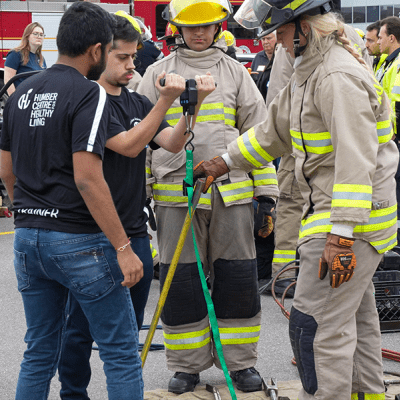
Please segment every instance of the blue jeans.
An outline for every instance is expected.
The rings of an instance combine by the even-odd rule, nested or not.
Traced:
[[[58,366],[59,379],[62,385],[60,393],[61,399],[88,400],[87,387],[89,383],[91,375],[90,358],[92,349],[93,339],[89,327],[89,323],[78,302],[72,294],[70,294],[67,309],[68,316],[63,337],[60,358]],[[142,326],[145,308],[153,275],[153,263],[151,254],[149,236],[131,239],[131,245],[133,250],[138,256],[143,263],[144,276],[140,281],[130,289],[130,292],[139,330]]]
[[[33,228],[20,228],[15,230],[14,261],[19,290],[23,299],[27,328],[25,339],[27,346],[21,366],[16,393],[16,400],[47,400],[51,379],[55,373],[60,352],[62,332],[65,321],[65,307],[69,290],[78,302],[89,322],[91,335],[98,345],[107,380],[108,397],[112,400],[138,400],[143,398],[143,384],[140,358],[138,352],[138,333],[129,290],[121,285],[123,276],[118,264],[115,251],[103,233],[95,234],[73,234]]]

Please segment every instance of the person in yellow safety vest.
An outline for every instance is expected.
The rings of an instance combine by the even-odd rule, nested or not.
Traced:
[[[396,202],[394,177],[399,158],[393,136],[386,96],[362,58],[348,43],[343,24],[331,10],[330,0],[307,0],[297,3],[279,0],[245,0],[233,18],[248,29],[261,25],[263,36],[276,29],[278,40],[294,59],[294,73],[289,83],[270,104],[265,121],[255,126],[228,145],[228,152],[210,161],[204,161],[195,169],[195,177],[206,177],[209,183],[231,171],[238,169],[248,171],[291,150],[295,156],[295,174],[305,202],[299,237],[300,268],[293,304],[290,315],[289,334],[302,384],[298,400],[324,399],[385,400],[379,319],[374,298],[373,275],[384,252],[396,246]],[[357,103],[357,119],[353,114]]]
[[[373,70],[375,74],[379,70],[386,58],[388,54],[381,54],[380,47],[378,41],[378,36],[381,25],[380,21],[377,21],[367,26],[366,30],[365,41],[365,46],[367,49],[369,55],[373,57]]]
[[[262,380],[254,367],[257,361],[257,346],[260,334],[261,308],[257,282],[257,269],[253,230],[254,210],[252,202],[254,196],[258,199],[260,211],[273,208],[278,192],[275,169],[272,163],[266,162],[264,168],[255,168],[249,175],[239,170],[230,172],[218,179],[200,199],[193,221],[194,229],[202,263],[208,265],[214,274],[212,297],[220,331],[225,360],[237,389],[250,392],[262,389]],[[194,166],[206,157],[216,157],[227,151],[227,144],[264,119],[266,111],[265,103],[246,69],[226,54],[227,47],[224,38],[218,39],[222,23],[231,13],[231,4],[226,0],[213,0],[204,2],[172,0],[164,14],[168,21],[177,26],[182,37],[176,51],[148,68],[138,89],[153,102],[158,96],[153,84],[159,71],[174,71],[189,79],[209,70],[217,84],[217,88],[202,106],[194,132]],[[195,256],[193,240],[190,234],[186,240],[161,317],[163,325],[168,370],[175,372],[168,385],[169,392],[180,393],[193,391],[199,380],[199,374],[213,365],[221,367],[215,350]],[[160,259],[160,283],[164,282],[188,208],[187,199],[182,192],[182,181],[185,176],[185,151],[172,156],[161,149],[152,153],[151,168],[155,181],[153,188]],[[178,100],[167,113],[166,119],[173,125],[183,112]]]
[[[394,102],[392,98],[392,89],[394,85],[400,60],[400,18],[396,17],[388,17],[380,21],[382,22],[378,36],[378,43],[382,54],[387,54],[386,58],[376,73],[376,79],[389,97],[392,111],[394,112]],[[395,118],[391,118],[394,125],[394,133],[398,132],[397,131]]]

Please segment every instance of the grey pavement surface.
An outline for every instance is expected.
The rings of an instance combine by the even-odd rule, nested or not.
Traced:
[[[1,340],[0,361],[0,400],[9,400],[14,399],[15,389],[18,377],[19,367],[25,347],[24,339],[25,329],[25,320],[21,297],[18,291],[13,266],[13,252],[12,248],[13,238],[13,220],[2,218],[0,222],[0,252],[1,268],[0,291],[0,336]],[[262,296],[263,317],[262,322],[262,331],[259,346],[259,359],[256,367],[264,378],[276,377],[278,381],[295,380],[299,379],[296,368],[291,364],[292,353],[288,336],[288,323],[278,307],[270,296]],[[168,382],[173,373],[166,369],[164,351],[153,351],[149,353],[143,373],[145,390],[151,390],[159,388],[167,388]],[[106,400],[107,396],[104,371],[97,352],[94,351],[91,359],[92,371],[92,379],[88,391],[92,400]],[[202,373],[200,385],[211,384],[224,384],[223,372],[214,367]],[[158,280],[153,281],[144,324],[150,324],[159,294],[159,284]],[[400,351],[400,333],[389,333],[382,336],[383,347],[391,350]],[[57,377],[53,377],[49,400],[60,399],[58,394],[60,387]],[[384,360],[384,366],[386,370],[400,372],[400,364],[392,361]],[[162,332],[157,330],[153,343],[162,343]],[[140,331],[140,343],[144,342],[147,332]],[[289,309],[290,302],[284,305]]]

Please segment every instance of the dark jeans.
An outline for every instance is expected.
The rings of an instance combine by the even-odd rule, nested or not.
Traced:
[[[93,234],[75,234],[41,229],[19,228],[15,230],[14,253],[14,263],[19,289],[24,303],[27,331],[25,338],[27,346],[21,366],[15,400],[43,400],[48,398],[50,382],[55,373],[62,343],[62,334],[65,324],[66,306],[69,291],[86,316],[85,320],[98,346],[107,379],[108,399],[113,400],[141,400],[143,396],[143,387],[141,361],[138,352],[138,333],[129,290],[121,285],[123,277],[117,261],[115,250],[103,233]],[[78,344],[77,351],[84,353]]]
[[[91,371],[89,359],[91,355],[93,340],[87,319],[75,297],[70,294],[69,299],[69,308],[67,305],[67,312],[68,316],[63,335],[62,345],[60,358],[58,366],[59,377],[62,387],[60,393],[60,399],[88,400],[87,387],[89,383],[91,375]],[[131,288],[130,291],[139,331],[142,326],[145,308],[153,275],[153,265],[150,247],[150,242],[148,236],[141,238],[131,238],[131,247],[143,263],[144,275],[140,282]]]

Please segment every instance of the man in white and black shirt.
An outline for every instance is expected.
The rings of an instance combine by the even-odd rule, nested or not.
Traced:
[[[140,280],[143,275],[142,262],[132,250],[127,236],[115,209],[108,186],[103,176],[102,162],[111,114],[105,90],[98,84],[89,80],[98,78],[105,68],[115,26],[115,19],[100,7],[89,2],[75,2],[65,13],[60,23],[57,39],[59,58],[54,66],[22,83],[6,105],[0,144],[1,154],[1,176],[15,207],[15,227],[14,260],[19,290],[23,298],[27,327],[25,339],[27,346],[21,366],[15,398],[19,400],[37,400],[47,398],[51,379],[56,369],[65,315],[65,305],[69,291],[74,295],[87,316],[92,334],[100,350],[106,376],[109,399],[120,400],[142,399],[143,385],[140,360],[137,350],[137,329],[128,289]]]

